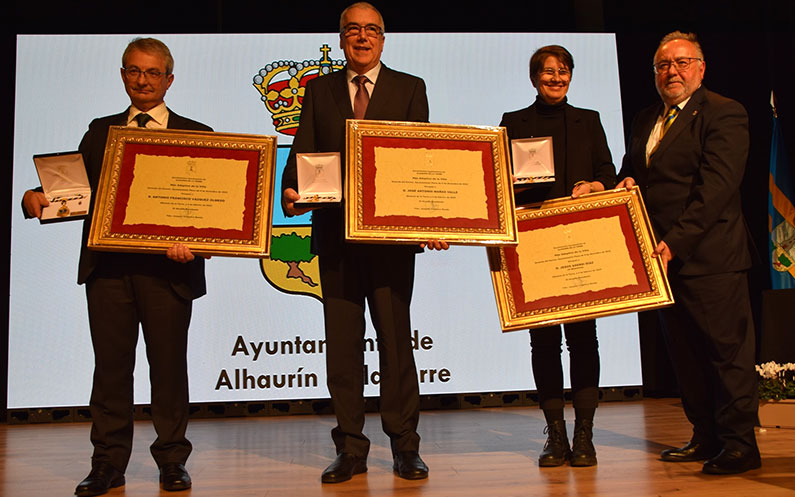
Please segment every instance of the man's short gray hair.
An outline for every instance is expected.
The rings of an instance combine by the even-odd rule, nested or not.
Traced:
[[[340,31],[342,31],[344,27],[344,21],[345,17],[349,10],[356,8],[360,8],[369,9],[375,11],[379,18],[382,31],[385,31],[385,26],[384,22],[383,17],[378,9],[374,6],[368,2],[356,2],[343,10],[340,16]]]
[[[695,47],[698,55],[701,60],[705,60],[704,57],[703,51],[695,33],[686,33],[678,30],[667,34],[662,38],[655,52],[654,57],[663,45],[671,41],[680,39],[691,42]]]
[[[130,41],[122,56],[122,66],[126,67],[126,61],[128,56],[132,51],[136,50],[150,54],[160,55],[165,60],[166,74],[169,75],[173,72],[174,62],[173,58],[169,49],[163,42],[154,38],[147,38],[137,37]]]

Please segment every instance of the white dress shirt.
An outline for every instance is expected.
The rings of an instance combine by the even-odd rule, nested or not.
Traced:
[[[160,102],[162,103],[146,112],[151,118],[147,123],[145,127],[151,129],[163,129],[167,128],[168,122],[169,112],[164,102]],[[130,107],[126,125],[129,127],[138,127],[135,117],[142,112],[141,110],[132,105]]]
[[[363,75],[367,77],[369,81],[365,83],[365,88],[370,98],[381,68],[381,63],[379,62],[375,67],[363,74]],[[348,85],[351,108],[353,108],[355,96],[358,89],[358,84],[352,80],[359,74],[347,68],[346,74]]]

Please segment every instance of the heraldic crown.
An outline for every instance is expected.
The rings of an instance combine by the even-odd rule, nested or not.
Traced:
[[[294,136],[298,126],[306,82],[319,76],[327,75],[344,67],[344,60],[331,60],[328,55],[331,49],[326,43],[319,49],[323,54],[321,60],[306,60],[302,62],[288,61],[275,61],[260,69],[253,79],[253,84],[261,94],[261,99],[272,116],[274,126],[277,132]]]

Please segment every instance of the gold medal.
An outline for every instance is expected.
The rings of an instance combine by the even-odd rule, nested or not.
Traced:
[[[57,214],[58,217],[65,217],[69,216],[70,212],[70,211],[67,205],[67,201],[65,200],[61,200],[61,207],[58,209]]]

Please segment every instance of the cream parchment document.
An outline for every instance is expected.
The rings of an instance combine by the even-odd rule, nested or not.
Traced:
[[[139,154],[136,158],[134,173],[124,221],[124,225],[151,224],[178,227],[186,227],[242,230],[245,205],[245,196],[247,161],[220,158],[169,157]]]
[[[418,148],[414,149],[375,147],[375,216],[401,215],[406,216],[479,219],[488,219],[484,175],[482,163],[482,153],[478,151]]]
[[[543,298],[577,294],[588,291],[596,291],[638,284],[618,216],[613,216],[520,232],[517,250],[523,290],[527,303]]]

